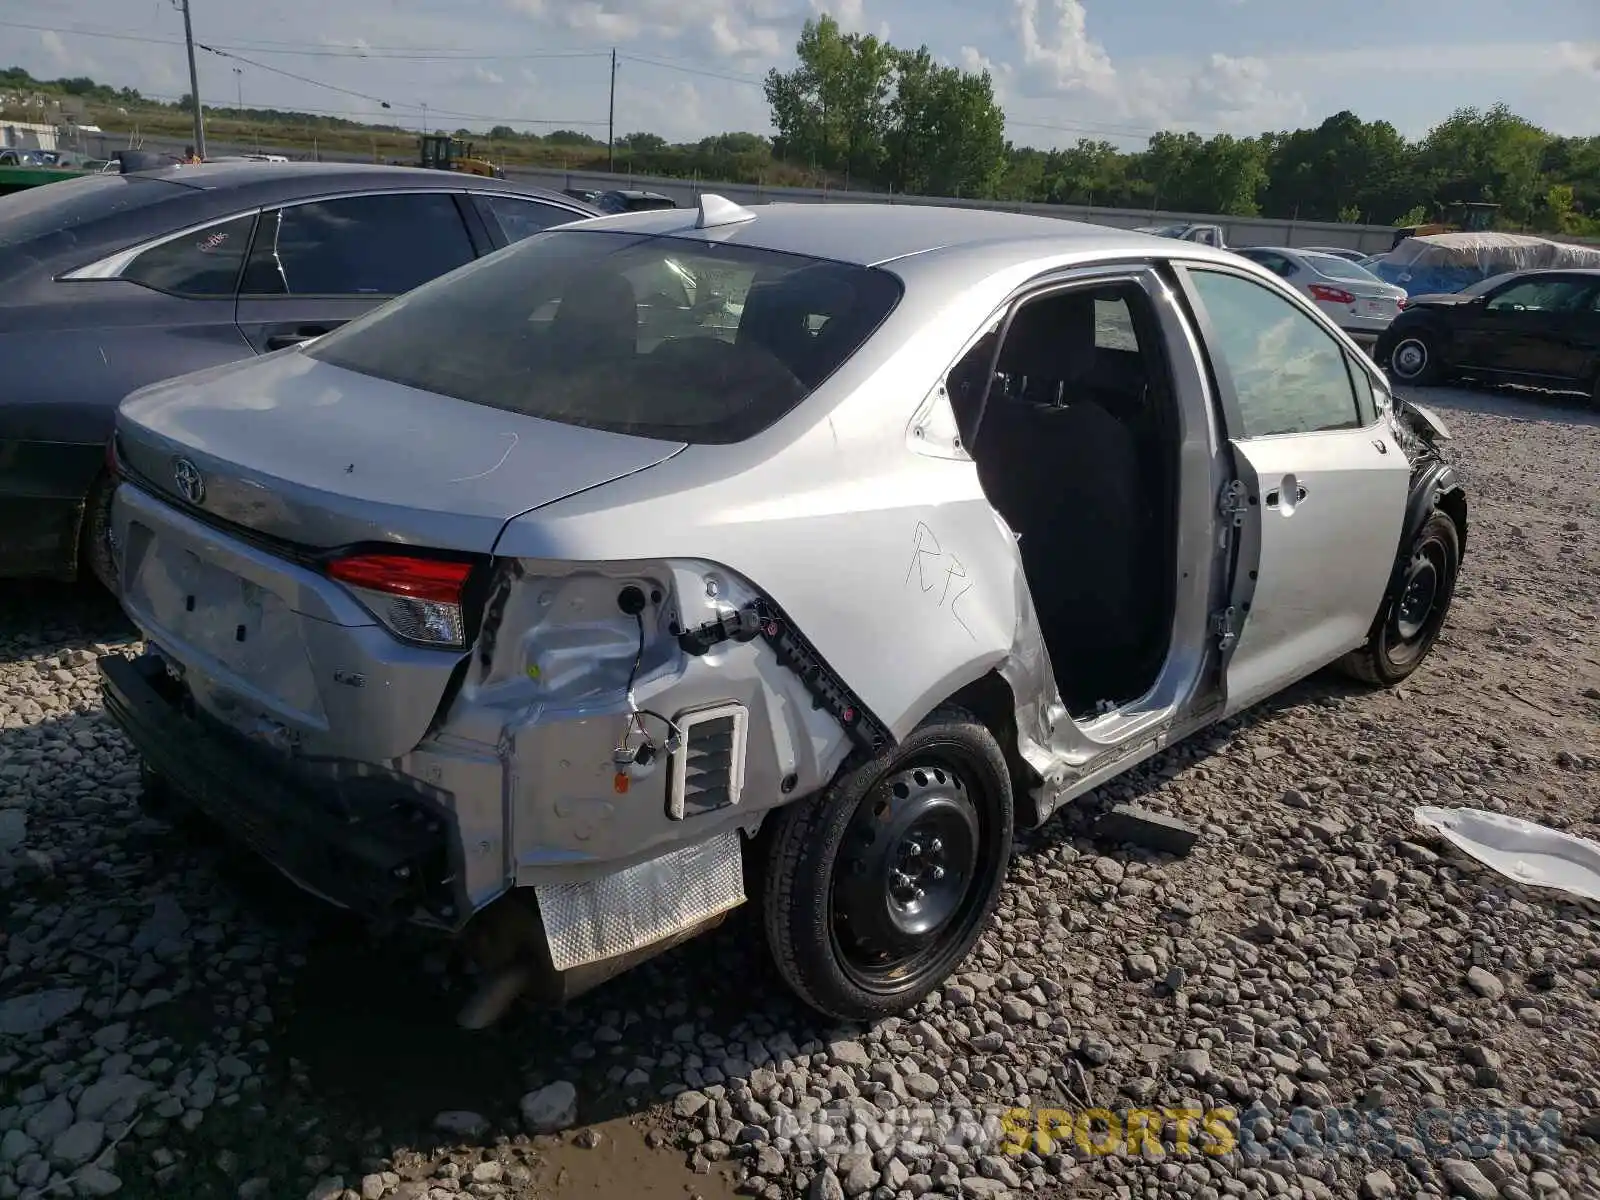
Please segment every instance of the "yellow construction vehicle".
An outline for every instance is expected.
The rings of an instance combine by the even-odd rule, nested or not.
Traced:
[[[424,168],[446,170],[486,177],[503,178],[503,172],[487,159],[475,157],[473,144],[469,142],[459,147],[451,136],[446,134],[424,134],[419,139],[419,165]]]

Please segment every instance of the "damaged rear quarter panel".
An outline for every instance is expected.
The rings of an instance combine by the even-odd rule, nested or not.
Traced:
[[[615,866],[733,826],[751,828],[766,809],[830,780],[850,748],[842,727],[815,706],[798,675],[782,668],[763,641],[723,642],[702,655],[686,654],[676,633],[755,602],[759,593],[737,574],[710,562],[642,560],[590,564],[533,560],[504,561],[491,598],[482,638],[431,748],[447,756],[451,772],[493,759],[503,780],[499,803],[460,812],[464,840],[483,857],[469,886],[482,896],[496,881],[549,882],[585,877],[593,863]],[[744,706],[749,716],[739,802],[683,821],[667,814],[672,760],[665,750],[669,721],[730,700]],[[662,751],[651,765],[631,774],[626,792],[617,792],[614,749],[629,731],[629,676],[646,731]],[[638,620],[618,607],[618,594],[632,585],[648,599]]]

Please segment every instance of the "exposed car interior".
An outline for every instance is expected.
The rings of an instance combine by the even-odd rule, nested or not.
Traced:
[[[1158,331],[1142,291],[1131,285],[1114,284],[1055,293],[1026,302],[1013,316],[995,357],[996,330],[983,338],[953,370],[946,386],[987,497],[1019,540],[1021,559],[1063,701],[1075,718],[1135,700],[1154,684],[1169,648],[1175,590],[1179,428]]]

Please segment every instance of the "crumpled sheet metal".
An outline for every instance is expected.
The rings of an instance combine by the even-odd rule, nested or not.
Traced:
[[[1600,843],[1508,815],[1477,809],[1424,806],[1414,809],[1415,822],[1438,833],[1464,853],[1510,879],[1529,885],[1554,889],[1600,904]]]

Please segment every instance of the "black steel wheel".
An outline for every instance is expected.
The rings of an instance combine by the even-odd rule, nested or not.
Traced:
[[[780,973],[804,1002],[828,1016],[848,1020],[870,1020],[912,1007],[954,970],[982,934],[997,903],[1011,849],[1014,822],[1009,772],[994,736],[970,714],[949,708],[936,713],[897,748],[848,770],[822,794],[778,812],[766,862],[764,912],[768,944]]]
[[[1429,653],[1443,628],[1454,594],[1460,559],[1460,535],[1454,522],[1448,514],[1435,509],[1423,523],[1412,542],[1406,563],[1371,629],[1367,644],[1342,660],[1347,672],[1366,682],[1384,686],[1396,685],[1415,671]]]
[[[1424,329],[1404,335],[1396,342],[1389,356],[1389,368],[1396,380],[1406,384],[1424,386],[1437,382],[1441,376],[1437,353],[1433,338]]]

